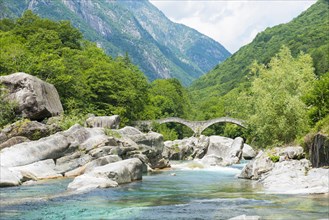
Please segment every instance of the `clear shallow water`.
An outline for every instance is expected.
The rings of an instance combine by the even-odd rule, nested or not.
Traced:
[[[105,189],[98,189],[81,195],[66,195],[66,188],[71,179],[54,180],[42,182],[36,185],[24,186],[0,189],[1,200],[0,207],[0,219],[162,219],[226,219],[243,214],[261,216],[265,219],[314,219],[329,218],[329,197],[324,195],[311,196],[303,195],[296,196],[288,195],[271,195],[258,192],[262,189],[252,181],[234,178],[242,169],[241,165],[226,168],[200,169],[193,169],[185,164],[176,164],[174,171],[165,171],[143,177],[143,181],[123,185],[117,188]]]

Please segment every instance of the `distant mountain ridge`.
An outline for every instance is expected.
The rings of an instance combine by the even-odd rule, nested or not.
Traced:
[[[224,47],[217,42],[193,29],[180,24],[173,23],[159,10],[148,1],[122,1],[100,0],[30,0],[22,1],[0,0],[1,11],[0,18],[9,17],[19,17],[25,10],[29,9],[40,16],[55,20],[70,20],[74,26],[81,30],[85,37],[90,40],[95,42],[109,54],[115,57],[119,55],[124,55],[127,51],[134,64],[138,65],[148,78],[152,80],[159,78],[177,78],[185,85],[189,85],[192,81],[211,69],[219,63],[225,60],[230,54]]]

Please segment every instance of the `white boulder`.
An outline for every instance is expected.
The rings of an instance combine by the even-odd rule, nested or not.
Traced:
[[[95,188],[114,187],[118,185],[118,184],[127,183],[137,180],[141,180],[142,178],[143,164],[140,159],[136,158],[132,158],[130,159],[124,160],[112,163],[102,166],[95,167],[88,172],[82,175],[77,177],[68,185],[68,189],[80,191],[93,189]]]
[[[209,143],[208,150],[206,154],[201,160],[201,162],[204,162],[206,166],[207,165],[211,165],[226,166],[238,163],[242,156],[243,140],[242,138],[238,137],[233,140],[233,139],[225,137],[217,136],[210,136],[209,139]]]
[[[246,144],[244,144],[242,151],[242,157],[247,160],[252,159],[255,157],[256,157],[257,153],[256,152],[250,145]]]
[[[38,180],[42,179],[46,179],[57,178],[62,177],[62,175],[56,172],[55,169],[55,165],[54,160],[50,159],[47,160],[39,161],[28,165],[10,168],[10,170],[20,172],[26,180],[27,179]]]
[[[22,174],[20,172],[12,170],[9,170],[8,168],[0,166],[0,187],[15,186],[16,186],[20,185],[23,178]]]
[[[98,127],[114,129],[118,129],[120,124],[120,116],[118,115],[113,115],[111,116],[92,116],[87,119],[85,123],[86,126],[89,127],[93,127],[91,128]]]

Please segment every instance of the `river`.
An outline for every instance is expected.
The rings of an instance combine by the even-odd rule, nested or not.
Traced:
[[[329,218],[329,200],[328,195],[287,195],[267,194],[263,192],[261,186],[257,185],[254,181],[239,179],[235,177],[241,170],[243,165],[228,167],[201,169],[188,162],[175,162],[172,170],[162,171],[143,176],[143,181],[122,185],[116,188],[98,189],[84,194],[72,195],[66,193],[66,188],[71,179],[62,179],[42,181],[37,184],[6,188],[0,188],[1,201],[0,212],[0,219],[80,219],[158,219],[162,220],[171,219],[226,219],[244,214],[249,215],[258,215],[265,219],[296,219],[300,220],[323,219]]]

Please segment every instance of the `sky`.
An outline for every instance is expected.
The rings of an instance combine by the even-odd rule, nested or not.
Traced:
[[[309,0],[229,0],[154,0],[149,1],[163,12],[168,18],[174,22],[184,24],[195,29],[200,32],[212,38],[221,44],[232,53],[236,52],[240,47],[251,42],[258,33],[264,30],[268,27],[272,27],[282,23],[287,23],[311,6],[311,5],[317,1]]]

